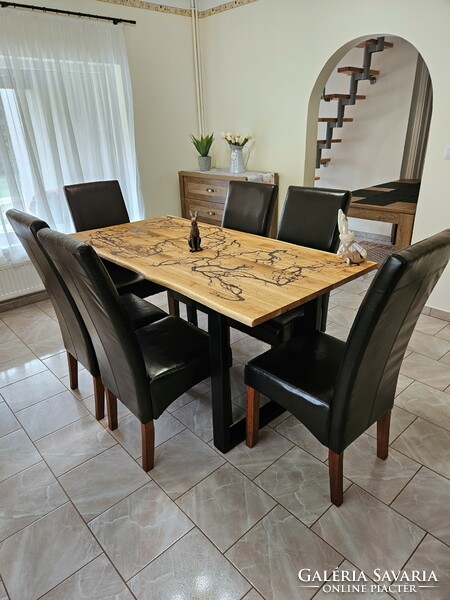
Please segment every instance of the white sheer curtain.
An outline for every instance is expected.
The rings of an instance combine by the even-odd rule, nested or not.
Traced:
[[[60,231],[73,230],[63,191],[63,185],[87,181],[116,179],[120,182],[131,220],[143,218],[143,207],[135,151],[132,93],[122,26],[91,20],[51,15],[9,8],[0,8],[0,264],[21,261],[24,257],[20,245],[12,232],[5,215],[6,210],[13,207],[35,214]]]

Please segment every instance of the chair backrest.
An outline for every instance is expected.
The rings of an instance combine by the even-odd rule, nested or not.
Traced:
[[[37,235],[40,230],[49,228],[47,223],[19,210],[12,209],[7,211],[6,215],[15,233],[19,239],[38,273],[50,297],[57,316],[66,350],[94,375],[98,374],[98,366],[93,346],[88,332],[78,309],[65,283],[57,269],[40,242]]]
[[[276,185],[244,181],[230,181],[227,194],[222,221],[222,227],[257,235],[266,236],[269,234],[275,202],[278,191],[278,186]]]
[[[149,392],[149,383],[141,350],[131,323],[121,307],[116,289],[103,264],[92,247],[63,234],[44,228],[38,234],[39,239],[64,278],[85,322],[93,343],[99,365],[103,384],[115,395],[145,424],[154,418]]]
[[[317,188],[311,188],[295,186],[290,186],[287,192],[277,236],[279,240],[329,252],[336,252],[339,244],[339,234],[337,222],[338,209],[342,209],[346,214],[351,200],[351,191]]]
[[[121,190],[119,182],[115,180],[74,184],[65,186],[64,190],[72,218],[77,232],[125,223],[130,221]]]
[[[397,380],[404,354],[417,321],[430,294],[450,259],[450,228],[391,255],[385,262],[375,277],[360,307],[349,335],[336,383],[332,407],[330,438],[330,448],[337,453],[341,451],[393,406]]]

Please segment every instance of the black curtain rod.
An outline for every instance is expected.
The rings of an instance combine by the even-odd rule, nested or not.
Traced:
[[[84,13],[66,10],[49,8],[43,6],[39,6],[15,3],[13,2],[8,2],[0,1],[1,8],[9,7],[18,8],[22,8],[46,12],[69,15],[73,16],[89,18],[94,18],[94,19],[111,21],[115,24],[121,23],[136,24],[136,20],[131,20]]]

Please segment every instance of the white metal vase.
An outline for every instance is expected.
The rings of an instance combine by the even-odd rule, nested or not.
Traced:
[[[231,149],[230,158],[230,173],[237,174],[241,173],[245,171],[245,167],[243,155],[243,147],[238,145],[230,145],[230,151]]]

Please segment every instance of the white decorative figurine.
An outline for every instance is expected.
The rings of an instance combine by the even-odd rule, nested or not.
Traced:
[[[341,243],[337,253],[338,255],[342,256],[347,264],[358,264],[367,259],[367,251],[355,241],[355,237],[354,232],[348,229],[348,221],[344,212],[340,208],[337,217]]]

